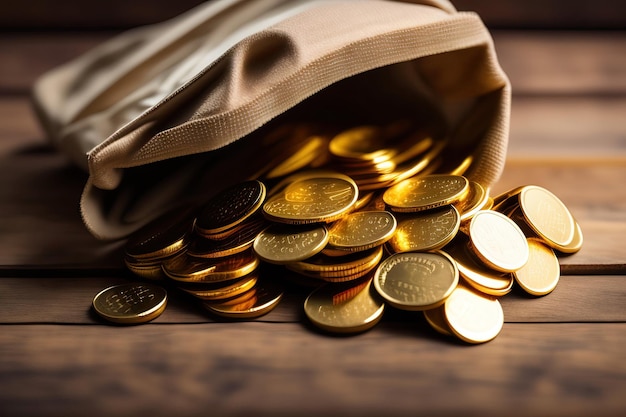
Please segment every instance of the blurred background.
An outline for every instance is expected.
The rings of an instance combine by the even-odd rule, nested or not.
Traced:
[[[22,0],[18,1],[3,1],[0,7],[0,27],[2,31],[13,30],[118,30],[134,26],[157,22],[176,15],[203,2],[203,0],[179,0],[175,1],[159,0],[97,0],[88,2],[75,0]],[[626,1],[621,0],[457,0],[453,2],[458,10],[472,10],[479,13],[489,28],[496,29],[516,29],[621,30],[626,28]]]

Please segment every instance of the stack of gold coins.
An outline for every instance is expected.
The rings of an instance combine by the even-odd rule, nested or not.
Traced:
[[[275,275],[312,289],[304,304],[305,314],[312,323],[324,331],[345,333],[366,331],[380,321],[386,306],[401,310],[420,311],[435,330],[473,344],[491,341],[501,330],[505,319],[498,298],[511,292],[515,283],[527,293],[537,296],[549,294],[557,285],[560,274],[557,253],[574,253],[582,247],[582,231],[563,203],[549,191],[537,186],[521,186],[492,198],[484,187],[462,175],[473,159],[455,157],[452,165],[439,157],[447,142],[434,140],[403,122],[382,126],[363,126],[344,130],[330,139],[310,132],[296,140],[307,152],[294,152],[293,158],[283,157],[263,169],[264,181],[253,179],[222,190],[199,210],[191,230],[189,223],[155,224],[140,236],[127,241],[126,260],[129,268],[143,278],[164,278],[196,298],[213,314],[230,318],[254,318],[273,310],[284,293]],[[279,266],[267,277],[259,266],[265,263]]]
[[[183,209],[169,212],[147,225],[137,232],[126,242],[124,261],[129,270],[142,278],[154,280],[163,279],[162,263],[167,261],[184,252],[188,244],[193,222],[193,215],[190,210]]]

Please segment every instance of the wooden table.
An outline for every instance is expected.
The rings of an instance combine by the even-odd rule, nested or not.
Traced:
[[[251,322],[219,322],[175,292],[165,314],[145,326],[113,327],[96,318],[89,308],[93,297],[101,288],[132,279],[122,265],[121,243],[102,243],[89,236],[78,215],[78,200],[87,176],[48,145],[30,109],[28,92],[37,75],[83,52],[109,36],[105,33],[8,33],[0,39],[0,416],[62,416],[325,415],[608,416],[626,415],[626,243],[626,35],[622,32],[556,32],[495,30],[496,49],[514,88],[510,150],[505,171],[494,194],[525,183],[547,187],[564,201],[583,228],[585,245],[577,255],[561,258],[562,274],[557,290],[545,297],[529,297],[515,291],[501,299],[506,319],[502,332],[493,342],[471,346],[438,336],[419,315],[391,311],[373,330],[353,337],[331,337],[312,330],[301,315],[302,294],[292,293],[273,313]]]

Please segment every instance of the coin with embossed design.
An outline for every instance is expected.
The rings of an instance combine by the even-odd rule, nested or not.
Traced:
[[[338,219],[351,210],[354,206],[358,198],[358,190],[354,181],[349,177],[341,174],[331,173],[320,173],[319,176],[297,179],[285,187],[283,191],[270,197],[263,206],[263,212],[268,219],[278,222],[292,224],[302,224],[324,222],[331,222]]]
[[[468,187],[468,180],[463,176],[443,174],[434,174],[430,175],[414,177],[405,180],[387,189],[383,195],[384,202],[390,206],[393,211],[400,212],[413,212],[430,209],[454,203],[462,198],[467,191]]]
[[[384,260],[377,269],[374,279],[374,285],[379,294],[390,304],[397,308],[407,310],[424,310],[434,308],[442,304],[457,285],[459,280],[458,271],[454,262],[445,252],[427,253],[410,252],[406,253],[395,254]]]
[[[165,310],[167,302],[167,292],[162,287],[146,284],[129,283],[114,286],[104,289],[95,296],[92,303],[93,308],[98,315],[111,322],[122,324],[135,324],[147,322],[156,318]]]
[[[257,211],[264,201],[266,193],[265,185],[259,181],[252,180],[236,184],[220,192],[210,199],[202,208],[196,220],[195,227],[196,231],[202,235],[209,235],[222,232],[235,226],[249,217]]]
[[[449,205],[445,207],[412,214],[400,219],[395,234],[389,241],[389,245],[395,252],[426,251],[443,248],[449,242],[454,238],[458,231],[460,223],[460,216],[454,206]]]
[[[305,314],[314,325],[326,331],[336,333],[358,333],[369,329],[379,322],[383,315],[385,304],[381,297],[377,294],[371,286],[371,278],[364,283],[357,283],[358,291],[350,297],[342,299],[338,294],[347,293],[355,284],[327,284],[313,291],[306,299],[304,305]]]
[[[326,227],[322,225],[308,225],[297,227],[289,225],[275,224],[258,234],[254,241],[253,248],[256,254],[264,261],[276,264],[282,264],[294,262],[309,258],[320,252],[327,244],[329,237]]]
[[[533,232],[549,246],[558,250],[562,248],[566,248],[573,241],[575,230],[575,225],[573,217],[561,200],[552,193],[544,188],[537,186],[525,186],[519,194],[519,209],[521,216],[512,215],[514,218],[523,219]]]
[[[386,211],[364,211],[349,214],[335,223],[329,230],[329,238],[328,245],[332,248],[349,252],[353,252],[365,250],[377,246],[381,245],[391,238],[395,231],[397,223],[395,217],[390,213]]]

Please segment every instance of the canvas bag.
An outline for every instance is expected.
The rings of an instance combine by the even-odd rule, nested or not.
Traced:
[[[43,75],[33,87],[34,104],[41,121],[53,143],[90,174],[80,201],[82,218],[89,231],[100,240],[125,237],[165,211],[182,204],[192,204],[251,174],[250,160],[261,163],[270,156],[259,153],[257,133],[269,125],[326,115],[351,117],[362,112],[366,120],[391,111],[419,118],[422,103],[439,111],[452,147],[473,155],[474,161],[465,175],[489,188],[497,180],[503,169],[509,132],[510,85],[497,60],[492,39],[478,16],[472,12],[459,12],[446,0],[385,1],[381,0],[211,0],[170,21],[125,32],[70,62]]]

